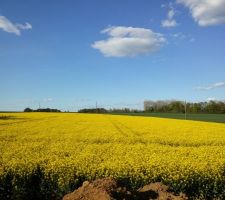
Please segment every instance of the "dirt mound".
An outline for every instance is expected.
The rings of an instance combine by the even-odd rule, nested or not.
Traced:
[[[64,196],[63,200],[111,200],[111,196],[110,196],[114,189],[115,190],[117,186],[117,185],[115,181],[111,179],[105,178],[107,179],[100,179],[95,181],[91,183],[87,181],[83,182],[83,185],[79,188],[73,192]]]
[[[186,196],[181,194],[182,195],[177,196],[171,192],[170,193],[169,188],[161,183],[152,183],[141,188],[136,191],[128,191],[126,187],[119,187],[116,181],[109,178],[104,178],[106,179],[101,179],[94,181],[91,183],[87,181],[84,182],[82,186],[73,192],[64,196],[62,200],[150,200],[154,199],[159,200],[186,200],[187,198]]]
[[[169,187],[160,183],[151,183],[151,184],[144,186],[144,187],[137,190],[138,194],[139,194],[138,199],[148,200],[150,199],[167,200],[185,200],[187,199],[186,195],[182,194],[181,194],[178,196],[177,196],[170,191],[169,192]]]

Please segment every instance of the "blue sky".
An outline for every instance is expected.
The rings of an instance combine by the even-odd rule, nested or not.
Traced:
[[[82,0],[41,0],[37,1],[31,0],[14,1],[10,0],[0,0],[0,89],[1,93],[0,104],[0,110],[22,110],[26,107],[37,108],[39,104],[43,107],[51,107],[73,111],[83,107],[94,107],[97,100],[99,106],[108,107],[120,107],[143,108],[143,100],[174,99],[193,101],[204,101],[208,99],[225,100],[225,0],[206,1],[196,0],[175,0],[167,1],[159,0],[155,1],[143,0],[96,0],[92,1]]]

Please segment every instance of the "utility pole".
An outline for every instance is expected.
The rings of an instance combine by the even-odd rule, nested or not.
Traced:
[[[97,109],[98,105],[97,104],[97,100],[96,103],[96,112],[97,114]]]
[[[184,103],[185,111],[185,121],[187,118],[187,110],[186,99]]]

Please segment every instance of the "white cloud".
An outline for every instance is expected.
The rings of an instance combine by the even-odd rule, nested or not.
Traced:
[[[185,40],[190,42],[191,43],[195,42],[195,38],[193,37],[189,34],[185,34],[181,32],[177,32],[177,33],[170,34],[171,37],[173,42],[176,44],[178,44],[178,42]]]
[[[168,28],[173,27],[177,26],[177,24],[176,20],[172,19],[173,20],[167,19],[163,20],[161,23],[162,27],[170,27]]]
[[[221,24],[225,22],[225,0],[177,0],[177,3],[180,3],[189,8],[190,11],[192,16],[197,23],[201,26],[205,26],[216,25]]]
[[[13,33],[19,36],[20,34],[21,36],[21,30],[25,30],[32,29],[32,25],[28,23],[25,23],[25,25],[21,24],[15,24],[13,23],[8,19],[4,16],[0,16],[0,29],[1,29],[6,32],[11,33]]]
[[[168,15],[168,19],[172,19],[174,17],[175,13],[175,12],[172,7],[168,12],[167,17]]]
[[[153,32],[151,29],[141,28],[128,27],[122,26],[114,26],[107,28],[100,32],[106,34],[110,37],[108,39],[104,40],[97,41],[92,44],[93,48],[97,49],[107,57],[123,57],[128,56],[130,57],[143,54],[148,54],[156,51],[159,50],[166,41],[165,36],[164,38],[163,34]]]
[[[16,24],[16,25],[19,29],[26,30],[32,29],[32,25],[31,24],[26,22],[25,25],[20,24]]]
[[[173,4],[170,4],[170,8],[167,14],[167,19],[163,20],[162,21],[161,23],[162,27],[168,27],[166,28],[174,27],[178,25],[175,19],[174,20],[175,11],[172,5]]]
[[[214,97],[210,97],[205,100],[207,101],[214,101],[218,100]]]
[[[51,102],[55,100],[52,98],[46,98],[42,100],[44,101],[42,102]]]
[[[180,40],[185,39],[188,38],[186,37],[188,36],[182,33],[183,32],[179,32],[177,33],[171,34],[172,37],[178,39],[182,39]]]
[[[213,89],[225,87],[225,82],[219,82],[206,86],[204,86],[196,87],[197,90],[212,90]]]

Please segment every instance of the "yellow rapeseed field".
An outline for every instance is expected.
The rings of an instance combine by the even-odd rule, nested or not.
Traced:
[[[11,174],[11,183],[13,190],[19,192],[22,182],[17,180],[24,180],[32,174],[37,172],[37,166],[45,176],[52,181],[62,193],[71,190],[73,185],[84,179],[95,179],[99,177],[111,177],[125,181],[133,187],[137,187],[150,182],[161,181],[169,185],[176,191],[183,191],[189,194],[204,196],[209,195],[222,198],[224,194],[225,172],[225,124],[201,122],[159,118],[93,114],[55,113],[2,113],[0,115],[11,116],[7,119],[0,119],[0,193],[4,188],[4,181],[8,181],[7,177]]]

